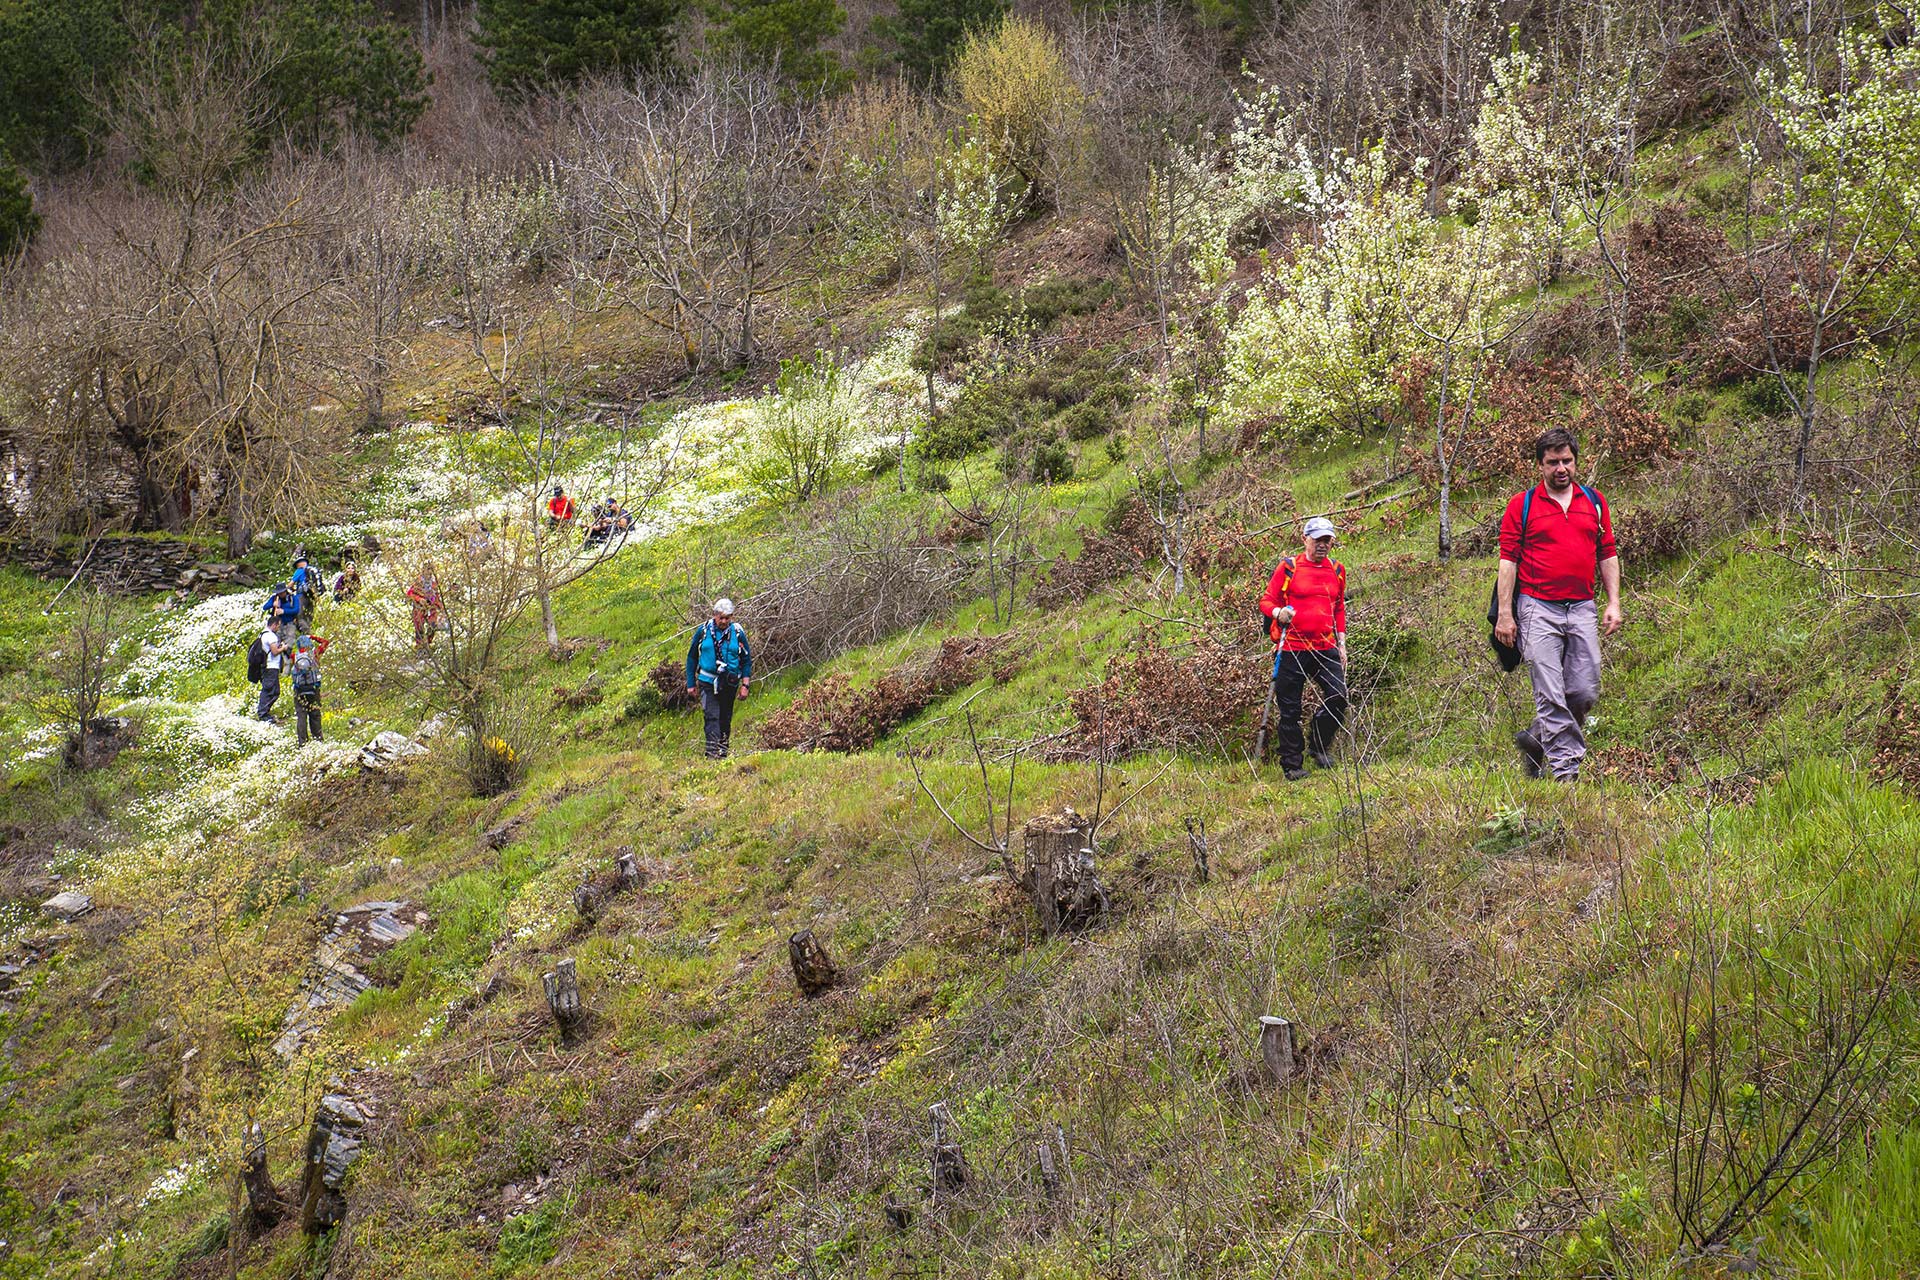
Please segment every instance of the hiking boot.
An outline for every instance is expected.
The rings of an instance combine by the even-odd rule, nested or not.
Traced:
[[[1523,773],[1527,778],[1536,779],[1544,777],[1546,772],[1544,750],[1540,742],[1530,729],[1524,729],[1514,734],[1513,741],[1516,748],[1521,753]]]
[[[1323,769],[1331,769],[1335,767],[1335,762],[1330,753],[1324,750],[1316,750],[1311,753],[1312,760],[1317,767]]]
[[[1305,768],[1296,766],[1284,769],[1284,776],[1287,781],[1298,781],[1307,778],[1307,772]]]

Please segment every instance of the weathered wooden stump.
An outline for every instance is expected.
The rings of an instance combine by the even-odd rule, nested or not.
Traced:
[[[569,958],[559,961],[555,970],[542,975],[547,1002],[560,1033],[562,1045],[571,1045],[585,1022],[585,1012],[582,1007],[574,959]]]
[[[1194,871],[1195,883],[1205,885],[1210,879],[1210,853],[1204,819],[1189,816],[1185,822]]]
[[[248,1126],[242,1164],[242,1179],[247,1198],[248,1230],[253,1233],[268,1231],[282,1218],[286,1205],[270,1176],[264,1134],[257,1120]]]
[[[1025,880],[1041,923],[1050,938],[1062,931],[1077,931],[1098,922],[1111,908],[1110,896],[1096,874],[1089,821],[1070,809],[1028,821],[1024,829],[1026,866]]]
[[[588,924],[595,923],[608,902],[614,896],[638,889],[644,882],[645,877],[631,848],[622,846],[617,852],[614,869],[583,881],[574,894],[574,905],[581,920]]]
[[[363,1129],[373,1112],[368,1102],[342,1094],[328,1094],[321,1099],[309,1136],[301,1202],[301,1228],[307,1234],[318,1234],[336,1226],[345,1217],[346,1203],[341,1189],[348,1170],[361,1151]]]
[[[789,940],[789,958],[798,988],[805,998],[813,999],[833,988],[839,980],[839,974],[821,943],[809,928],[792,934]]]
[[[1290,1083],[1296,1073],[1296,1035],[1294,1025],[1286,1019],[1270,1015],[1261,1017],[1260,1048],[1265,1071],[1274,1083],[1284,1085]]]
[[[935,1204],[956,1197],[964,1188],[968,1180],[968,1171],[964,1153],[957,1141],[953,1141],[953,1121],[946,1103],[940,1102],[929,1107],[933,1131],[933,1146],[931,1158],[931,1195]]]

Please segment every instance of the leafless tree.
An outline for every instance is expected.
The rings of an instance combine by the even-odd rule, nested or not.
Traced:
[[[96,723],[124,636],[116,596],[100,584],[88,580],[71,595],[66,629],[58,635],[46,656],[46,672],[52,686],[34,700],[36,710],[55,724],[63,735],[63,760],[73,768],[87,769],[99,762],[94,746],[100,737]]]
[[[575,268],[594,289],[679,339],[688,368],[747,364],[759,357],[765,308],[792,283],[818,234],[822,211],[818,158],[822,115],[767,71],[707,63],[686,82],[650,81],[631,91],[602,88],[582,110],[578,137],[561,164],[583,237]]]

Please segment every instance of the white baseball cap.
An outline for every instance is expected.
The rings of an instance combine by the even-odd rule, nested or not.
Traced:
[[[722,597],[713,604],[713,611],[715,615],[732,616],[735,610],[733,602],[729,598]]]
[[[1307,520],[1303,527],[1303,536],[1307,538],[1331,537],[1337,534],[1336,527],[1330,519],[1324,516],[1316,516]]]

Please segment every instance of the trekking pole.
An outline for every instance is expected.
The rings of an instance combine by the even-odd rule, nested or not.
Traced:
[[[1275,708],[1274,689],[1277,681],[1282,649],[1290,623],[1282,624],[1280,635],[1275,644],[1273,664],[1262,710],[1260,725],[1257,733],[1254,757],[1256,766],[1264,764],[1265,760],[1270,718]]]

